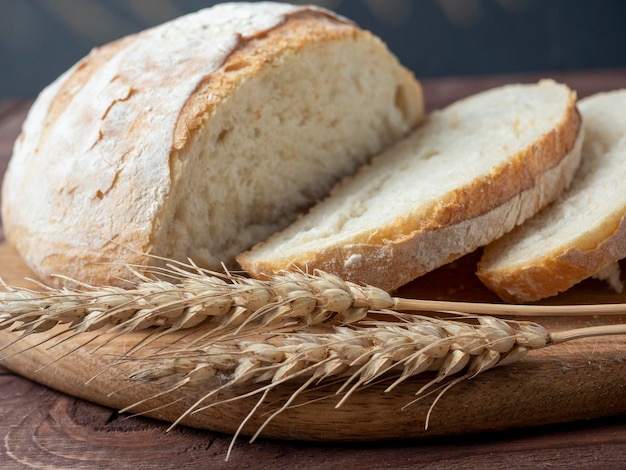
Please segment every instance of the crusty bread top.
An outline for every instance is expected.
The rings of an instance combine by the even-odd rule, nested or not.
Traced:
[[[363,43],[361,50],[370,47],[373,60],[383,53],[392,58],[380,41],[349,22],[322,9],[266,2],[219,5],[98,48],[48,87],[35,102],[16,145],[3,185],[2,214],[7,239],[40,276],[51,283],[50,274],[65,274],[89,283],[109,283],[129,274],[121,265],[150,263],[143,254],[183,258],[197,254],[193,250],[203,248],[214,267],[235,253],[211,253],[211,247],[202,246],[198,233],[188,236],[189,227],[171,227],[182,219],[207,218],[197,200],[183,187],[196,165],[199,171],[213,157],[200,150],[206,139],[204,128],[245,84],[262,80],[289,59],[316,44]],[[385,64],[404,86],[397,112],[403,119],[382,116],[373,137],[344,159],[342,171],[331,165],[337,174],[318,175],[320,191],[326,191],[337,178],[416,124],[421,116],[421,90],[409,73],[398,65]],[[238,252],[284,225],[294,208],[282,208],[275,221],[243,238],[230,249]],[[302,206],[323,195],[300,185],[283,196],[288,201],[297,190],[307,194],[296,202]],[[236,161],[232,170],[242,176],[255,162]],[[225,140],[228,129],[216,129],[215,141]],[[226,188],[218,188],[212,196],[224,200]],[[388,131],[385,137],[378,134],[386,118]],[[259,139],[260,154],[272,153]],[[259,110],[241,108],[239,112],[249,115]],[[316,85],[324,83],[324,76],[311,81]],[[211,230],[223,222],[211,219]],[[255,197],[242,191],[241,199]],[[206,231],[207,222],[194,232]],[[245,232],[242,225],[229,230]],[[393,106],[393,96],[386,100]]]
[[[534,192],[523,205],[511,205],[507,210],[516,212],[515,216],[501,215],[518,224],[555,198],[569,182],[578,164],[579,150],[556,176],[545,181],[558,181],[558,187],[543,187],[539,182],[543,175],[560,164],[574,149],[580,129],[580,117],[576,109],[576,94],[565,86],[551,81],[543,81],[534,85],[512,85],[492,90],[464,99],[429,117],[426,123],[406,139],[384,152],[354,177],[341,183],[326,200],[287,229],[238,257],[243,267],[255,277],[289,268],[326,270],[351,280],[393,289],[438,266],[493,240],[511,228],[499,220],[489,220],[496,227],[484,227],[481,216],[493,212],[526,191]],[[448,231],[455,226],[459,229],[453,235]]]
[[[626,184],[626,116],[623,111],[626,106],[626,90],[600,94],[580,100],[579,107],[583,117],[585,133],[581,166],[569,190],[555,203],[506,236],[487,247],[479,264],[478,273],[483,282],[505,300],[515,302],[530,302],[558,294],[626,256]]]

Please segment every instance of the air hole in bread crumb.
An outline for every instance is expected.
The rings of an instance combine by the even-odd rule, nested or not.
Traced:
[[[232,129],[230,128],[226,129],[223,129],[219,134],[217,138],[217,143],[222,143],[230,132],[231,132]]]

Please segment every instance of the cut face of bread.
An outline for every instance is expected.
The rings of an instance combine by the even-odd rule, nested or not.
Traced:
[[[256,277],[289,268],[320,269],[331,272],[350,280],[392,289],[494,240],[525,220],[557,197],[569,183],[579,163],[580,153],[580,118],[575,105],[575,94],[565,86],[550,81],[530,85],[512,85],[492,90],[467,98],[431,115],[418,130],[377,157],[354,176],[340,183],[328,198],[285,230],[238,257],[242,266]]]
[[[579,101],[579,107],[583,117],[585,137],[580,168],[570,188],[559,200],[506,236],[487,247],[479,264],[478,275],[486,285],[504,299],[513,302],[529,302],[555,295],[600,271],[626,256],[626,163],[626,90],[594,95]]]
[[[37,274],[53,284],[52,274],[62,274],[91,284],[114,283],[130,275],[123,265],[160,263],[147,255],[184,260],[191,258],[202,266],[213,268],[233,264],[235,255],[288,225],[302,212],[328,193],[336,182],[417,125],[423,116],[422,90],[409,71],[402,67],[381,41],[346,20],[318,8],[263,2],[219,5],[96,49],[43,92],[31,110],[15,149],[3,186],[2,213],[6,237]]]

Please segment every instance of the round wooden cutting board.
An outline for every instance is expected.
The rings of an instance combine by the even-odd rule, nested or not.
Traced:
[[[443,395],[434,408],[426,430],[426,417],[434,396],[427,397],[403,408],[415,398],[415,393],[430,377],[421,377],[410,380],[388,393],[383,392],[390,382],[376,384],[355,392],[339,409],[336,383],[313,387],[299,395],[289,407],[272,419],[264,429],[262,436],[289,439],[339,441],[402,439],[496,430],[578,420],[626,413],[626,335],[575,341],[532,352],[519,363],[488,371],[473,379],[455,385]],[[0,332],[0,345],[5,345],[3,365],[27,378],[68,394],[119,410],[153,396],[132,410],[169,422],[175,421],[187,409],[211,390],[208,383],[182,387],[173,392],[159,395],[169,387],[167,383],[131,384],[127,378],[139,369],[131,363],[119,364],[115,361],[132,346],[145,338],[147,333],[134,333],[118,337],[103,346],[97,333],[85,333],[60,341],[52,338],[59,330],[29,336],[16,342],[17,334],[4,331]],[[412,297],[496,301],[473,275],[475,257],[469,256],[450,266],[440,269],[402,289],[399,295]],[[240,388],[221,392],[217,399],[225,402],[185,417],[181,422],[194,427],[234,434],[258,402],[260,394],[227,401],[253,390]],[[299,383],[288,383],[275,388],[255,411],[244,427],[243,434],[252,435],[275,410],[279,409],[298,387]],[[573,303],[624,302],[626,297],[611,292],[601,282],[588,281],[551,302]],[[0,245],[0,275],[8,285],[30,285],[23,279],[32,275],[12,250],[5,245]],[[626,318],[590,317],[580,319],[546,318],[538,322],[554,331],[589,325],[624,322]],[[172,348],[176,340],[179,347],[186,339],[170,334],[161,338],[155,348]]]

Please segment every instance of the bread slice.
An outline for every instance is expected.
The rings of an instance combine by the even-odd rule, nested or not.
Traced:
[[[371,164],[337,186],[328,198],[285,230],[237,257],[240,263],[251,275],[260,276],[289,268],[322,269],[350,280],[378,286],[390,290],[494,240],[525,220],[557,197],[570,182],[580,160],[580,117],[576,107],[576,94],[564,85],[549,81],[528,85],[515,84],[487,91],[462,100],[430,116],[418,130],[374,159]]]
[[[18,140],[4,183],[1,206],[6,236],[33,270],[47,282],[56,283],[51,274],[62,274],[91,284],[116,283],[118,278],[132,277],[123,264],[149,265],[158,261],[143,254],[185,260],[189,257],[204,267],[219,268],[222,263],[233,265],[235,255],[288,225],[298,214],[328,194],[333,185],[386,146],[404,136],[420,122],[424,111],[420,85],[378,38],[324,9],[265,2],[221,4],[98,48],[46,89],[35,102]]]
[[[612,92],[599,94],[579,101],[579,107],[583,117],[585,136],[582,154],[582,163],[570,189],[555,203],[503,238],[486,247],[478,268],[478,275],[485,284],[505,300],[513,302],[530,302],[558,294],[626,256],[626,114],[626,89]]]

